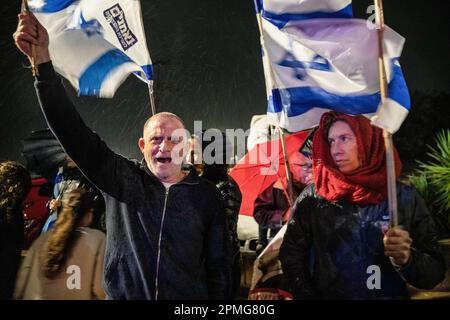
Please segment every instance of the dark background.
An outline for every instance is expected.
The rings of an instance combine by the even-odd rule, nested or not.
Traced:
[[[189,130],[193,129],[193,120],[203,120],[203,127],[232,128],[248,129],[252,115],[266,113],[266,103],[263,73],[260,55],[259,36],[252,0],[160,0],[154,1],[142,0],[141,4],[148,45],[155,71],[155,96],[158,111],[168,111],[176,113],[184,119]],[[384,0],[385,22],[407,39],[401,61],[407,82],[412,95],[412,109],[402,128],[395,137],[403,161],[409,164],[426,153],[425,143],[431,143],[435,132],[440,128],[450,127],[449,44],[450,34],[447,0],[415,1]],[[23,161],[21,140],[33,130],[44,128],[45,124],[34,92],[33,79],[30,70],[26,69],[27,61],[14,46],[11,36],[16,27],[20,0],[3,2],[0,11],[2,24],[0,37],[0,160],[9,159]],[[143,124],[150,113],[148,103],[148,93],[146,85],[131,75],[118,90],[113,99],[98,99],[90,97],[77,97],[73,89],[67,84],[67,90],[88,125],[99,134],[114,151],[129,157],[140,157],[136,141],[140,137]],[[353,0],[355,17],[368,18],[366,10],[372,1]]]

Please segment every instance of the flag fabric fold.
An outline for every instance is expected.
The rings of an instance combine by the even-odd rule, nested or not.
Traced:
[[[50,40],[49,47],[50,55],[55,69],[75,87],[80,95],[92,95],[107,98],[112,97],[118,88],[130,73],[134,73],[142,80],[151,85],[153,80],[152,63],[148,51],[142,21],[140,2],[136,0],[28,0],[29,7],[39,21],[48,31]]]
[[[409,92],[398,60],[401,54],[405,39],[387,26],[384,32],[383,46],[388,82],[389,96],[385,104],[381,107],[378,61],[378,39],[377,30],[366,21],[352,18],[351,9],[351,1],[309,0],[294,1],[282,0],[258,0],[257,7],[261,16],[261,40],[268,101],[267,115],[270,123],[284,128],[292,132],[304,130],[318,125],[321,116],[325,111],[333,110],[353,115],[363,114],[372,119],[374,124],[394,133],[400,126],[410,108]]]
[[[258,2],[257,6],[257,10],[261,11],[263,17],[268,21],[280,28],[284,26],[289,22],[307,20],[321,18],[353,18],[352,4],[351,0],[299,0],[295,1],[291,0],[254,0]]]

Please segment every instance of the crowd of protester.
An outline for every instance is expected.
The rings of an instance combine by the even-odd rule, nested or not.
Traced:
[[[399,226],[390,227],[387,203],[385,152],[381,130],[371,125],[368,118],[329,112],[323,115],[320,125],[312,137],[312,154],[308,158],[298,150],[288,156],[294,185],[294,205],[289,204],[286,178],[278,179],[256,198],[253,214],[260,230],[253,284],[248,299],[365,299],[408,298],[407,283],[417,288],[431,289],[442,281],[446,271],[443,258],[439,251],[435,227],[424,202],[412,187],[397,183]],[[159,223],[172,220],[173,227],[166,230],[159,229],[158,250],[153,260],[157,263],[163,253],[171,252],[173,244],[179,250],[169,265],[172,270],[186,268],[182,258],[196,257],[207,266],[199,270],[195,280],[186,277],[183,284],[163,284],[154,288],[165,293],[160,299],[204,298],[232,299],[243,298],[240,292],[242,267],[237,227],[242,196],[247,191],[241,189],[229,174],[229,168],[224,158],[210,165],[203,160],[204,151],[213,141],[203,142],[200,136],[193,136],[179,165],[172,158],[172,147],[182,142],[172,137],[170,125],[178,127],[183,125],[179,118],[169,112],[150,117],[146,126],[151,126],[149,141],[157,140],[157,146],[151,145],[148,161],[157,167],[142,167],[144,162],[127,164],[135,166],[145,174],[157,178],[149,183],[158,184],[165,191],[163,211],[168,209],[167,195],[171,189],[186,183],[189,188],[202,188],[203,202],[198,196],[192,203],[192,194],[186,193],[177,198],[179,206],[170,209],[173,216],[160,216]],[[58,204],[49,205],[49,217],[55,221],[50,229],[47,223],[40,237],[33,243],[20,262],[24,231],[22,205],[31,186],[30,176],[26,168],[19,163],[9,161],[0,163],[1,253],[2,299],[102,299],[106,298],[157,299],[157,291],[141,296],[108,295],[106,281],[118,281],[112,285],[116,291],[128,284],[129,270],[104,263],[107,238],[102,231],[91,228],[95,213],[95,198],[100,195],[88,184],[80,184],[65,191]],[[186,235],[184,242],[175,244],[176,235],[171,234],[185,228],[195,230],[203,221],[204,237]],[[380,273],[379,283],[374,284],[376,290],[368,284],[369,266],[378,266]],[[209,254],[216,259],[211,267],[192,247],[199,247],[198,251],[213,250]],[[124,228],[107,230],[108,236],[120,234],[132,238],[138,236]],[[396,174],[400,175],[401,163],[395,152]],[[108,268],[116,268],[112,280],[105,277]],[[188,213],[190,221],[177,219],[177,213]],[[219,132],[224,145],[220,150],[226,154],[226,136]],[[105,216],[114,215],[115,211],[106,205]],[[134,207],[133,196],[139,196],[130,193],[127,205]],[[194,292],[202,288],[197,279],[204,281],[204,293]],[[163,178],[179,175],[178,181]],[[214,248],[204,241],[216,241]],[[56,178],[55,189],[63,184]],[[125,212],[122,218],[126,219],[130,212]],[[191,294],[182,292],[189,287]],[[198,201],[205,205],[196,208]],[[134,214],[139,216],[143,213],[138,210]],[[55,200],[54,194],[48,202]]]
[[[23,243],[23,221],[22,206],[31,185],[30,175],[24,166],[11,161],[0,163],[0,292],[3,299],[236,299],[239,295],[241,268],[237,226],[241,199],[246,192],[229,176],[226,161],[211,164],[194,158],[203,155],[208,144],[200,137],[192,137],[189,150],[189,137],[181,135],[186,124],[177,115],[166,112],[157,113],[146,121],[138,144],[143,156],[142,161],[129,160],[113,152],[85,123],[68,97],[60,79],[54,71],[48,50],[47,32],[32,15],[20,15],[18,31],[15,35],[16,46],[37,66],[35,85],[41,108],[48,125],[68,154],[68,167],[77,168],[77,179],[56,180],[54,196],[49,200],[49,220],[42,233],[20,260]],[[254,287],[262,293],[264,288],[278,289],[270,298],[319,299],[395,299],[408,297],[407,284],[428,290],[442,281],[446,272],[444,260],[438,248],[435,227],[424,201],[412,187],[397,183],[399,226],[389,225],[385,151],[381,130],[371,125],[366,117],[326,112],[312,138],[312,155],[306,158],[299,150],[288,155],[294,186],[292,196],[286,193],[288,181],[281,178],[261,192],[255,203],[254,217],[259,225],[258,259],[254,267],[264,271]],[[104,198],[106,233],[91,227],[96,215],[95,198]],[[401,173],[401,160],[394,154],[396,177]],[[223,155],[215,154],[215,158],[224,160]],[[203,143],[201,148],[194,147],[197,142]],[[278,241],[276,246],[270,246],[271,241]]]

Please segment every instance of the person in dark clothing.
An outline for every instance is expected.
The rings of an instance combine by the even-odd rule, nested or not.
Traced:
[[[241,262],[240,245],[238,237],[237,228],[240,207],[242,199],[242,195],[236,182],[228,175],[222,177],[222,179],[215,183],[221,195],[224,202],[225,214],[227,222],[229,240],[231,244],[231,279],[230,298],[235,299],[239,293],[241,276]],[[208,173],[202,177],[214,183]]]
[[[232,264],[231,287],[231,294],[230,298],[233,299],[237,296],[240,286],[240,281],[241,275],[240,268],[241,264],[240,245],[237,232],[237,226],[242,197],[241,192],[237,184],[232,177],[228,175],[227,154],[230,144],[225,134],[219,130],[210,129],[207,131],[215,137],[208,141],[202,141],[201,137],[193,136],[190,138],[189,162],[195,168],[202,178],[206,179],[216,185],[219,190],[223,200],[228,229],[229,240],[231,245],[231,260]],[[205,150],[209,145],[211,149],[211,154],[205,154]],[[208,164],[203,161],[205,157],[210,157]],[[202,154],[197,155],[198,151]],[[212,148],[215,142],[214,148]]]
[[[257,250],[257,254],[261,253],[273,237],[279,232],[282,227],[290,218],[290,205],[287,193],[287,181],[284,179],[280,179],[271,186],[262,192],[255,201],[254,210],[254,217],[259,226],[259,236]],[[296,151],[288,156],[292,174],[294,199],[298,196],[304,187],[310,183],[311,179],[311,160],[299,152]]]
[[[255,202],[254,216],[260,227],[259,242],[256,252],[258,256],[255,261],[251,289],[249,295],[249,300],[270,299],[291,299],[292,295],[290,292],[289,279],[282,273],[281,264],[278,258],[280,244],[283,238],[286,223],[289,221],[291,214],[291,207],[286,194],[286,184],[279,179],[275,184],[266,190],[259,196]],[[294,197],[300,194],[301,190],[307,185],[311,183],[311,159],[297,151],[288,157],[292,174],[293,180]]]
[[[397,183],[399,226],[389,227],[390,217],[388,213],[385,151],[381,129],[371,126],[369,119],[362,116],[350,116],[329,111],[322,116],[320,125],[313,138],[313,173],[314,185],[308,186],[296,201],[293,214],[280,249],[283,272],[289,277],[295,299],[383,299],[408,297],[406,283],[422,289],[431,289],[444,278],[445,265],[438,248],[435,227],[424,202],[412,187]],[[395,165],[397,177],[400,173],[401,163],[395,151]]]
[[[182,120],[172,113],[159,113],[148,119],[144,126],[143,137],[137,142],[145,160],[140,162],[129,160],[111,151],[101,139],[86,126],[66,94],[60,79],[53,70],[48,50],[48,34],[32,14],[26,15],[21,14],[17,31],[14,36],[17,47],[30,58],[31,54],[30,42],[35,44],[35,62],[39,72],[35,84],[40,104],[48,125],[61,143],[67,153],[76,163],[85,176],[102,191],[106,204],[107,239],[104,269],[104,288],[108,299],[223,299],[228,297],[230,278],[229,245],[224,211],[220,194],[214,185],[198,176],[194,171],[186,173],[181,170],[181,160],[186,148],[187,137]]]
[[[21,253],[24,242],[24,219],[22,211],[24,202],[28,193],[31,188],[31,178],[26,168],[17,162],[7,161],[0,163],[0,300],[7,300],[12,299],[17,271],[20,265]]]
[[[290,207],[290,205],[286,194],[285,188],[279,180],[276,183],[261,193],[255,201],[254,210],[254,217],[258,224],[258,229],[259,235],[256,251],[257,254],[261,253],[262,251],[273,237],[279,232],[283,224],[282,217],[286,215]],[[297,193],[298,188],[293,184],[294,189]]]

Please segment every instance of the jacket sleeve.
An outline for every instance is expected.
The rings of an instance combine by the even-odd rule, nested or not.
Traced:
[[[280,248],[279,259],[281,262],[283,272],[291,285],[291,289],[295,299],[313,299],[315,294],[312,278],[309,269],[309,260],[312,243],[312,236],[308,226],[308,208],[312,208],[313,204],[308,204],[309,199],[305,198],[299,202],[297,201],[293,210],[293,215],[288,224],[284,238]]]
[[[43,113],[48,125],[59,141],[68,155],[72,158],[83,173],[87,177],[101,190],[117,198],[122,195],[124,182],[117,178],[118,174],[128,176],[135,165],[132,162],[116,154],[111,150],[107,146],[99,137],[87,127],[68,97],[60,79],[56,74],[51,63],[51,62],[38,65],[40,76],[36,77],[35,85],[40,105]]]
[[[444,260],[440,252],[437,240],[438,238],[435,226],[431,216],[423,200],[415,190],[411,188],[407,193],[409,199],[407,207],[410,211],[411,218],[410,223],[400,221],[408,230],[413,241],[411,253],[411,258],[407,265],[402,267],[397,267],[397,270],[404,279],[410,284],[420,289],[431,289],[441,282],[444,278],[446,269]]]
[[[228,183],[224,183],[219,187],[222,197],[224,201],[225,211],[226,221],[227,219],[228,234],[232,249],[234,255],[239,253],[239,243],[237,231],[237,226],[240,208],[242,199],[242,195],[238,186],[230,176]]]
[[[206,249],[206,264],[208,295],[210,299],[228,299],[230,295],[231,285],[231,253],[225,214],[224,209],[223,201],[218,190],[216,190],[216,197],[212,198],[216,200],[211,201],[211,213],[212,217],[207,228],[204,245]]]

